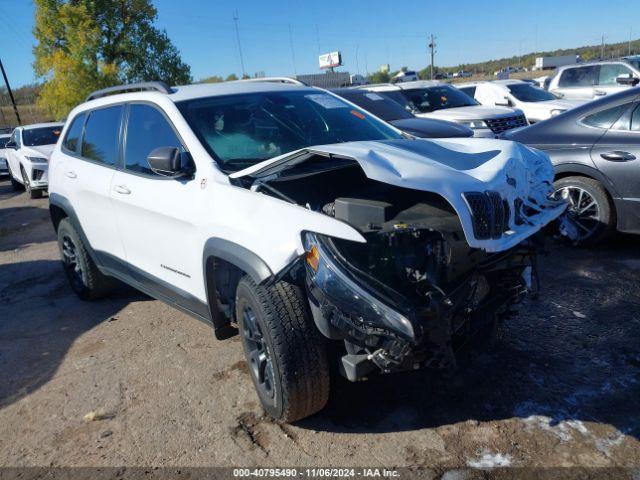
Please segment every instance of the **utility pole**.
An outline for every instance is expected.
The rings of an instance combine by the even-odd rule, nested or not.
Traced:
[[[288,26],[289,34],[290,45],[292,58],[294,73],[297,77],[297,72],[295,55],[294,46],[292,38],[292,32],[291,25],[289,22]]]
[[[18,125],[22,125],[21,119],[19,114],[13,94],[3,65],[1,59],[0,60],[0,69],[1,69],[5,84],[7,88],[9,96],[13,106],[14,112],[16,116],[18,123]]]
[[[238,26],[238,22],[239,18],[237,10],[234,13],[233,18],[235,25],[236,38],[238,46],[239,55],[240,63],[241,63],[242,77],[245,77],[246,75],[242,52],[240,39]]]
[[[630,26],[629,35],[628,50],[628,54],[630,57],[631,53],[631,49],[632,33],[632,26]]]
[[[605,42],[605,37],[603,33],[601,40],[601,52],[600,59],[603,60],[604,60],[604,53],[605,45],[604,40]]]
[[[433,34],[431,34],[430,37],[430,42],[428,45],[430,52],[431,65],[430,72],[430,79],[433,80],[434,78],[434,58],[436,51],[436,47],[435,38]]]

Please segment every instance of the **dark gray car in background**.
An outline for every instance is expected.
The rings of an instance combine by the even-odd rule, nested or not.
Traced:
[[[615,230],[636,234],[640,233],[640,88],[635,87],[585,104],[545,121],[523,128],[505,132],[501,138],[520,142],[544,151],[551,157],[556,174],[555,186],[557,195],[566,198],[570,204],[568,212],[578,230],[577,244],[584,246],[595,245]]]
[[[388,97],[375,92],[351,88],[332,89],[333,93],[353,103],[399,129],[411,135],[422,138],[436,138],[473,137],[473,131],[466,126],[444,120],[421,118],[416,117],[401,105]]]

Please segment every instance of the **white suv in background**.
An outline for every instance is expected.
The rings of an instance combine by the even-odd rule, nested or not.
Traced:
[[[535,269],[536,243],[529,238],[564,212],[567,203],[551,199],[553,170],[547,155],[512,141],[460,138],[432,140],[411,138],[348,101],[321,89],[270,82],[231,82],[173,87],[157,82],[97,91],[72,111],[51,159],[49,197],[51,214],[66,275],[74,291],[85,300],[107,295],[115,277],[213,326],[219,339],[239,332],[250,374],[264,409],[275,418],[291,422],[321,410],[329,397],[329,353],[333,354],[342,374],[353,382],[380,373],[455,365],[457,349],[492,331],[526,292]]]
[[[533,123],[544,120],[584,103],[584,101],[559,99],[547,91],[540,88],[529,82],[514,79],[512,80],[503,80],[467,83],[456,85],[456,87],[482,104],[488,106],[499,106],[514,107],[523,111],[529,123]]]
[[[475,137],[484,137],[493,138],[497,135],[509,129],[528,125],[526,119],[522,111],[515,109],[503,107],[492,107],[480,105],[475,99],[446,83],[434,81],[418,81],[395,84],[366,85],[358,88],[379,93],[391,98],[405,107],[418,117],[446,120],[462,124],[472,129]]]
[[[631,62],[621,60],[619,61],[609,61],[560,67],[555,75],[550,81],[547,90],[566,99],[577,99],[590,100],[601,96],[618,92],[637,85],[640,81],[640,70]]]
[[[31,198],[39,198],[48,186],[48,165],[49,159],[63,127],[64,123],[43,123],[18,127],[14,130],[5,146],[5,150],[9,172],[14,190],[24,188]]]

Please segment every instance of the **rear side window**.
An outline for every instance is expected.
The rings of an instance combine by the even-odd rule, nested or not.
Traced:
[[[117,163],[118,155],[118,142],[121,118],[123,106],[114,106],[93,111],[90,113],[86,123],[84,136],[82,142],[81,151],[81,155],[87,159],[113,166]]]
[[[133,104],[130,108],[127,126],[127,134],[125,148],[125,169],[149,174],[153,173],[147,161],[148,155],[155,149],[161,147],[176,147],[181,148],[181,143],[173,129],[163,114],[155,108],[147,105]]]
[[[567,69],[562,72],[558,83],[559,87],[586,87],[595,85],[597,79],[599,67],[594,65],[595,66],[589,66]]]
[[[587,116],[582,119],[582,123],[591,126],[605,129],[609,129],[620,117],[625,112],[629,105],[627,104],[623,104],[615,107],[600,111]]]
[[[85,113],[81,113],[74,118],[68,130],[63,144],[64,148],[72,152],[76,152],[77,150],[82,132],[83,124],[84,126]]]

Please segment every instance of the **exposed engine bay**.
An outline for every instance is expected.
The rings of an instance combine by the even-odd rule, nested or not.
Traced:
[[[455,365],[455,352],[479,332],[492,329],[497,321],[510,314],[510,307],[517,303],[530,286],[531,271],[535,264],[535,250],[530,241],[502,252],[490,253],[468,245],[459,217],[448,201],[438,194],[388,184],[368,178],[358,163],[349,159],[317,156],[278,172],[245,182],[245,187],[307,208],[344,222],[358,230],[367,241],[361,243],[309,233],[304,238],[307,254],[301,276],[306,286],[315,323],[325,336],[345,342],[347,353],[342,359],[342,370],[347,379],[358,380],[376,371],[385,372],[416,368],[420,366],[449,367]]]

